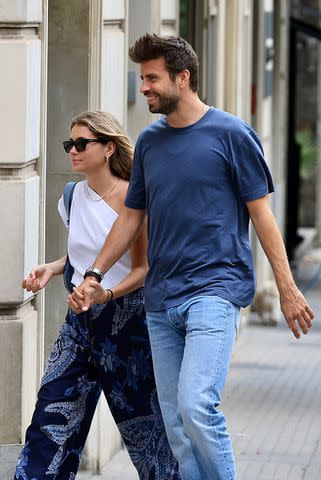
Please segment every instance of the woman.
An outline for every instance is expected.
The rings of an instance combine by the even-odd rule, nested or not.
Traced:
[[[25,446],[19,458],[15,478],[19,480],[71,480],[75,478],[82,451],[101,390],[103,391],[127,449],[141,479],[179,479],[176,461],[169,447],[158,403],[153,372],[150,348],[143,304],[143,285],[147,269],[146,248],[146,229],[144,228],[131,251],[126,253],[105,276],[101,284],[96,284],[96,299],[99,304],[94,306],[87,312],[76,314],[70,308],[48,361],[31,424],[27,430]],[[63,142],[65,150],[70,155],[73,171],[86,175],[86,180],[76,184],[71,202],[70,221],[62,197],[57,208],[68,229],[68,257],[74,270],[71,282],[75,285],[81,283],[86,267],[93,262],[123,205],[130,175],[133,148],[116,119],[109,114],[102,112],[85,112],[74,119],[71,125],[70,140]],[[46,286],[52,276],[62,274],[66,260],[65,256],[60,259],[34,268],[23,282],[23,288],[34,293]]]

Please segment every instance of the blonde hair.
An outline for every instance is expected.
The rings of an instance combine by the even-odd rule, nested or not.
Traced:
[[[100,138],[106,138],[106,143],[112,141],[116,147],[115,151],[109,160],[109,165],[112,173],[118,177],[128,181],[130,177],[134,149],[129,139],[123,130],[121,126],[115,117],[109,113],[101,111],[87,111],[80,114],[72,120],[70,128],[72,129],[75,125],[81,125],[85,126],[95,135]]]

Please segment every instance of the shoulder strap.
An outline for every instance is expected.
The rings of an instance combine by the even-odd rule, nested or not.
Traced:
[[[67,222],[69,226],[72,199],[75,187],[77,182],[75,182],[71,181],[66,184],[64,188],[63,195],[63,199],[65,208],[67,215]]]

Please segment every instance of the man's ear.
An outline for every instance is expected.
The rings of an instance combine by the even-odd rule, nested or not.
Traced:
[[[189,85],[190,74],[189,70],[185,69],[183,71],[178,74],[178,83],[179,87],[184,88]]]

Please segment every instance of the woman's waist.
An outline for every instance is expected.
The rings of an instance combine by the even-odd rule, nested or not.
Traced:
[[[110,288],[112,289],[116,285],[122,281],[130,272],[130,267],[122,265],[116,264],[105,274],[101,284],[104,289]],[[72,279],[72,283],[77,286],[83,282],[83,276],[87,268],[91,266],[93,262],[87,264],[86,266],[82,265],[77,265],[77,263],[73,265],[74,271]],[[72,263],[72,259],[70,259],[71,265]]]

